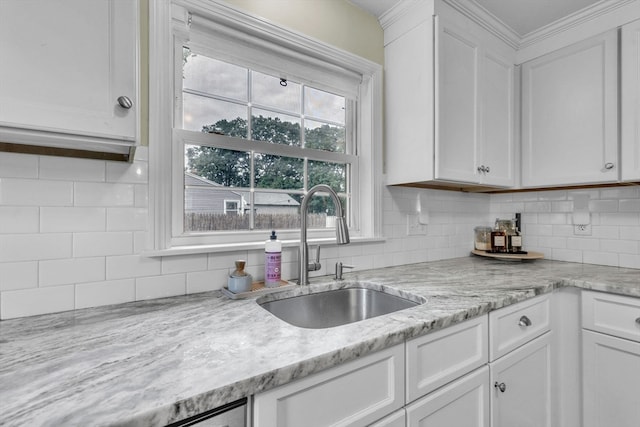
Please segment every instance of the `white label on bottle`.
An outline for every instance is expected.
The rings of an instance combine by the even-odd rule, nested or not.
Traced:
[[[506,246],[505,240],[505,236],[504,236],[497,235],[493,237],[494,239],[494,246],[498,247],[502,247]]]
[[[522,238],[523,237],[514,235],[511,238],[512,247],[521,247],[522,245]]]

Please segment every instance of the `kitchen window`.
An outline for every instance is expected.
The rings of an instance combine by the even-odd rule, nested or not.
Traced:
[[[151,23],[150,128],[150,193],[153,245],[155,250],[176,253],[259,247],[268,231],[275,228],[282,240],[295,240],[299,237],[301,199],[310,188],[321,183],[330,185],[339,195],[347,214],[350,230],[354,239],[380,236],[381,123],[381,66],[254,18],[226,5],[201,0],[180,2],[180,6],[151,5],[151,15],[157,18]],[[331,239],[335,234],[334,205],[329,197],[315,196],[311,203],[308,222],[310,239]],[[154,61],[165,65],[165,70],[154,73]],[[161,41],[171,41],[169,50]]]

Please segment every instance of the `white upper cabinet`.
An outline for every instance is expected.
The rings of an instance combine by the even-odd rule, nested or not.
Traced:
[[[640,19],[622,27],[621,44],[621,142],[622,181],[635,181],[640,180]]]
[[[447,181],[464,182],[508,187],[514,185],[513,124],[514,62],[491,50],[486,41],[444,18],[436,17],[436,93],[435,157],[436,179]]]
[[[619,178],[618,145],[618,42],[617,30],[613,30],[523,63],[522,69],[522,187],[536,187],[617,182]]]
[[[515,51],[473,22],[441,3],[420,2],[410,11],[385,29],[385,91],[387,184],[393,185],[417,183],[429,185],[440,183],[507,187],[514,185],[514,143],[513,134],[514,88],[514,59]]]
[[[127,154],[137,140],[138,112],[137,56],[138,52],[138,2],[114,0],[65,0],[47,1],[1,0],[0,5],[0,75],[0,142]]]

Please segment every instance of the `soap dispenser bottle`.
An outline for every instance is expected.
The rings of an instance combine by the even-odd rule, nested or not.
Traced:
[[[282,244],[277,238],[276,232],[272,231],[270,238],[265,242],[265,287],[276,287],[281,285],[281,258]]]

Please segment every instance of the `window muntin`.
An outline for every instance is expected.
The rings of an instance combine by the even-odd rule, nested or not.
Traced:
[[[299,204],[306,190],[319,183],[328,184],[339,193],[346,212],[351,212],[351,200],[348,176],[358,158],[351,153],[355,131],[348,129],[348,105],[355,109],[355,100],[302,83],[232,64],[194,52],[189,47],[183,47],[182,87],[181,119],[183,129],[208,135],[201,145],[184,143],[178,137],[174,143],[183,145],[185,172],[202,178],[212,187],[208,193],[201,190],[197,197],[210,194],[209,212],[191,213],[185,208],[193,203],[189,198],[196,197],[194,189],[184,185],[184,216],[181,229],[173,231],[181,234],[272,229],[298,229],[300,225]],[[335,208],[330,198],[319,196],[310,205],[308,222],[311,229],[334,228]],[[227,214],[227,208],[219,209],[213,205],[231,189],[239,194],[238,213],[246,218],[217,218]],[[241,80],[247,88],[242,90],[234,79]],[[217,72],[223,75],[209,77]]]

